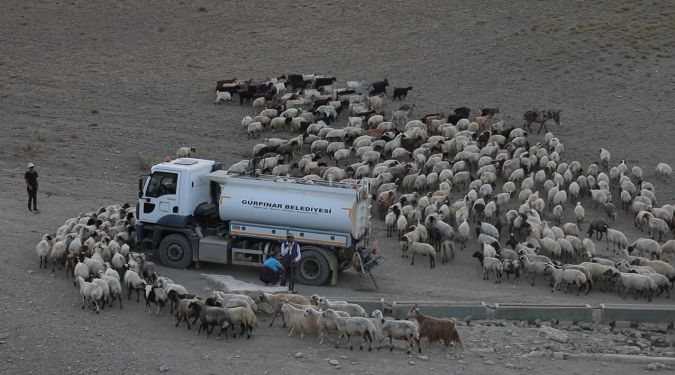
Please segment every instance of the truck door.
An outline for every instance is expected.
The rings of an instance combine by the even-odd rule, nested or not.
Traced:
[[[179,207],[179,202],[177,190],[179,175],[173,172],[154,172],[148,180],[145,187],[145,194],[140,198],[139,205],[140,212],[139,215],[140,220],[150,223],[155,223],[164,216],[178,213]]]

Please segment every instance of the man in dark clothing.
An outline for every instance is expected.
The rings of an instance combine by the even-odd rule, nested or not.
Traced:
[[[293,292],[295,283],[294,278],[297,264],[298,264],[301,258],[301,253],[299,244],[295,243],[293,234],[287,234],[287,241],[281,245],[281,251],[282,261],[285,271],[285,277],[281,284],[282,287],[288,282],[289,291]]]
[[[30,212],[32,203],[32,211],[37,213],[38,211],[36,206],[37,202],[37,198],[38,182],[37,183],[38,173],[34,169],[34,164],[29,162],[28,166],[28,170],[24,176],[26,183],[28,195],[28,208]]]

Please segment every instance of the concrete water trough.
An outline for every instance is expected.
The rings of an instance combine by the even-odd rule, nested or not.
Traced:
[[[593,309],[589,304],[569,305],[563,305],[515,304],[507,304],[495,303],[495,319],[516,320],[531,322],[537,320],[547,321],[549,320],[579,322],[593,322]]]
[[[668,323],[669,328],[673,328],[675,321],[675,305],[670,305],[616,304],[601,304],[601,321],[604,323],[614,323],[620,321],[638,323]]]
[[[423,314],[438,318],[455,318],[459,320],[463,320],[469,317],[472,320],[483,320],[487,319],[487,305],[483,302],[464,302],[442,301],[396,301],[391,304],[391,316],[397,319],[403,319],[407,318],[408,313],[411,308],[416,305]]]

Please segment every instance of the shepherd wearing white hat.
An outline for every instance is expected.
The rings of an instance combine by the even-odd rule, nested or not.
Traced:
[[[33,167],[35,167],[33,163],[28,163],[28,170],[24,176],[26,183],[28,195],[28,207],[29,211],[39,212],[37,208],[37,200],[38,180],[37,182],[38,174]],[[31,208],[31,203],[32,205],[32,211]]]

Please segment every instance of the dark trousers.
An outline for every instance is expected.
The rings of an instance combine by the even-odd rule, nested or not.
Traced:
[[[291,264],[285,265],[285,275],[283,283],[282,281],[282,286],[286,284],[288,284],[288,288],[290,292],[294,290],[295,283],[295,279],[296,265],[293,263],[289,263]]]
[[[31,207],[31,203],[32,204],[33,210],[37,210],[36,206],[37,202],[37,187],[36,187],[32,189],[27,189],[28,195],[28,208],[30,211]]]
[[[280,275],[272,269],[268,267],[264,266],[261,269],[261,273],[259,278],[263,283],[276,285],[278,283]]]

